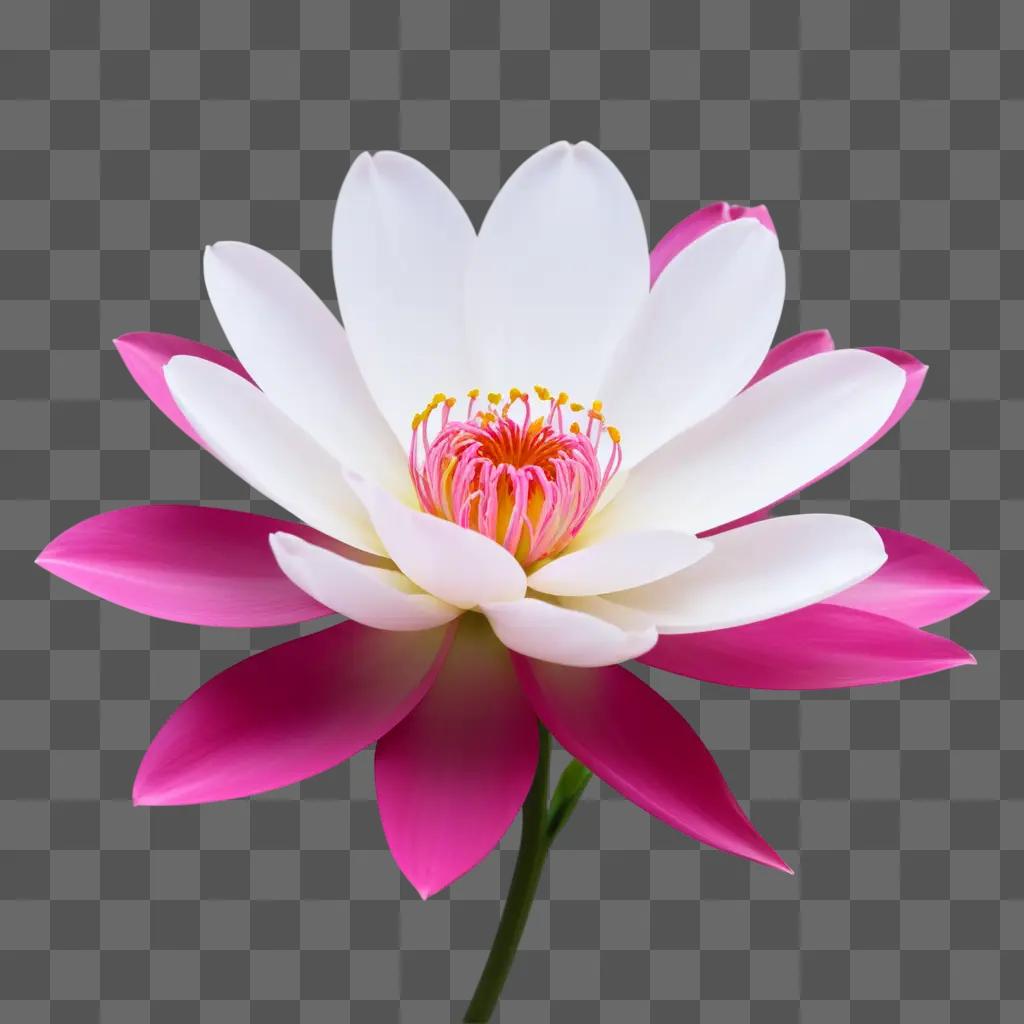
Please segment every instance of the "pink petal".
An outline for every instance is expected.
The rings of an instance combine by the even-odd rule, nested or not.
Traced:
[[[460,620],[454,646],[430,693],[409,716],[379,741],[376,749],[375,770],[378,803],[384,831],[396,863],[425,900],[473,867],[494,848],[517,814],[533,779],[538,755],[538,726],[517,682],[508,655],[483,623],[474,617]]]
[[[165,382],[163,368],[175,355],[189,355],[216,363],[251,381],[240,362],[233,357],[219,350],[191,340],[172,335],[153,332],[133,332],[115,339],[114,343],[127,368],[141,389],[165,415],[200,446],[206,446],[178,408]]]
[[[972,656],[952,641],[879,615],[823,602],[797,611],[744,626],[701,633],[661,636],[657,645],[638,659],[651,666],[709,682],[760,689],[789,690],[818,690],[879,683],[912,678],[976,662]]]
[[[864,349],[884,358],[903,369],[907,378],[902,394],[888,419],[874,436],[845,461],[850,461],[858,454],[870,447],[890,430],[903,416],[917,397],[923,384],[928,368],[925,364],[909,353],[899,349],[869,346]]]
[[[917,627],[926,626],[952,616],[977,602],[987,594],[988,590],[972,569],[950,553],[922,539],[890,529],[877,528],[887,551],[887,561],[871,577],[828,599],[827,603],[872,612]]]
[[[916,398],[920,391],[928,367],[910,354],[898,349],[878,347],[865,347],[864,351],[869,351],[904,369],[906,377],[904,388],[892,412],[884,424],[869,440],[826,471],[808,481],[775,504],[780,504],[847,464],[864,451],[872,446],[899,421]],[[755,520],[748,516],[718,526],[701,534],[702,538],[726,531]],[[771,351],[751,384],[769,374],[763,371],[771,356]],[[818,352],[808,351],[797,358],[785,361],[784,366]],[[770,507],[753,514],[757,518],[770,513]],[[788,342],[782,342],[773,352],[785,346]],[[788,341],[793,341],[806,335],[798,335]],[[827,332],[807,332],[811,334],[827,334]],[[782,369],[780,364],[771,371]]]
[[[291,624],[334,613],[291,583],[278,567],[267,537],[276,531],[284,531],[364,562],[371,557],[351,549],[307,526],[239,511],[183,505],[150,505],[108,511],[74,525],[52,541],[37,558],[37,563],[49,572],[101,598],[143,614],[197,625],[251,628]]]
[[[787,865],[756,831],[730,791],[713,758],[686,720],[651,688],[620,666],[591,669],[569,668],[514,655],[513,660],[526,693],[537,714],[565,749],[611,786],[658,819],[701,842],[775,868],[790,872]]]
[[[795,335],[781,342],[770,349],[760,367],[747,385],[748,387],[791,364],[814,355],[833,350],[835,346],[831,334],[826,330],[812,330]]]
[[[701,532],[697,536],[701,538],[711,537],[721,533],[754,523],[762,521],[771,517],[772,512],[772,508],[765,508],[720,526]]]
[[[289,785],[339,764],[392,728],[421,700],[435,678],[451,644],[451,630],[441,628],[428,632],[398,634],[369,629],[351,621],[281,644],[238,663],[204,684],[170,716],[146,752],[135,780],[133,801],[145,805],[182,805],[233,799]]]
[[[765,206],[749,207],[718,202],[699,209],[689,215],[668,231],[652,250],[650,258],[652,286],[668,264],[678,253],[714,228],[738,219],[754,218],[774,233],[775,227]]]

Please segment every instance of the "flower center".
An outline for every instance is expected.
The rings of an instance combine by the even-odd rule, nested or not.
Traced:
[[[483,401],[478,389],[470,390],[464,419],[455,418],[456,398],[439,393],[413,418],[409,458],[410,473],[422,510],[493,538],[528,567],[563,550],[584,525],[622,461],[619,430],[606,424],[600,401],[586,409],[563,392],[556,396],[540,386],[534,388],[535,397],[514,387],[506,396],[490,392]]]

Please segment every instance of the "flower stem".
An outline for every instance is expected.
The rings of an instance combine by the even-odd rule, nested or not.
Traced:
[[[556,823],[549,818],[548,797],[551,740],[546,728],[539,726],[539,755],[535,776],[522,808],[522,833],[520,847],[506,902],[487,961],[465,1016],[463,1024],[477,1024],[490,1020],[512,966],[537,889],[551,842],[567,816],[563,811]]]

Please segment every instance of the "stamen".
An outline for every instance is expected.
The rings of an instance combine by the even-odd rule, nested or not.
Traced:
[[[534,417],[530,392],[512,387],[504,404],[502,392],[487,393],[487,409],[476,409],[480,389],[468,390],[465,419],[455,419],[456,399],[439,391],[411,420],[410,473],[422,510],[483,534],[500,543],[526,567],[558,553],[576,536],[595,508],[606,486],[621,464],[621,434],[615,427],[605,426],[602,402],[594,401],[588,410],[561,391],[556,395],[540,384],[531,391],[547,410]],[[566,425],[562,409],[567,405],[573,414],[585,413],[585,429],[575,417]],[[511,415],[516,402],[522,402],[522,417]],[[441,407],[440,422],[433,421],[433,411]]]

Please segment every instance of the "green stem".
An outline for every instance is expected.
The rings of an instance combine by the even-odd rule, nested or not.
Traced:
[[[464,1024],[476,1024],[490,1020],[513,963],[537,889],[549,847],[547,803],[551,740],[546,728],[540,726],[540,746],[536,773],[522,809],[522,833],[520,847],[506,902],[486,964],[464,1018]]]

